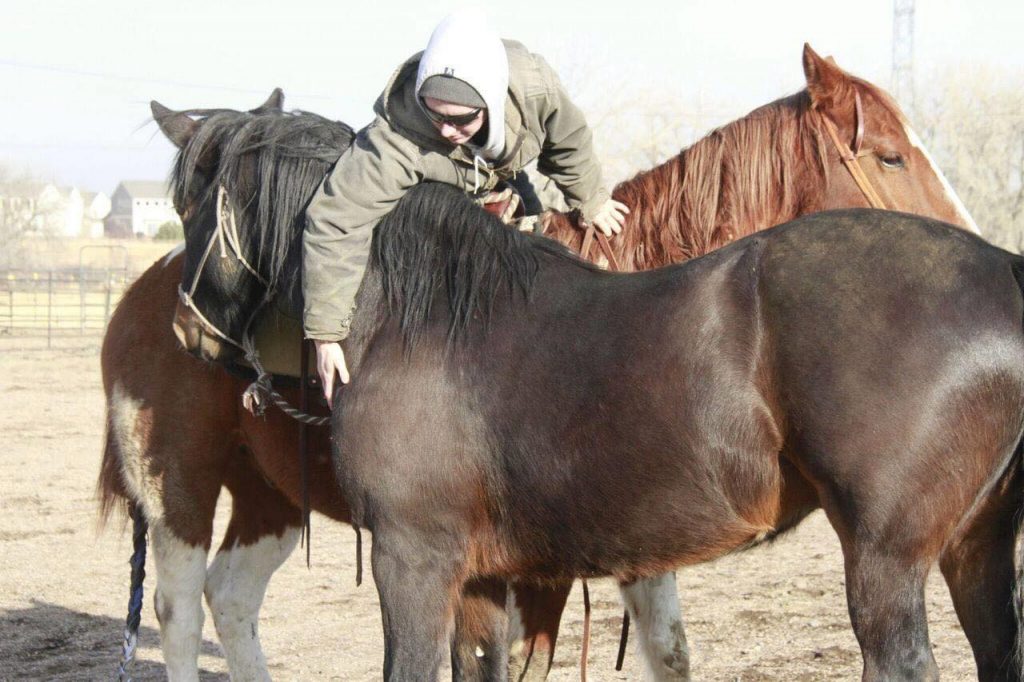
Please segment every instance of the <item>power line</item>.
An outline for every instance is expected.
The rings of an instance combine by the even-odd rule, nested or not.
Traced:
[[[896,100],[906,107],[913,108],[915,103],[914,76],[913,72],[914,50],[914,0],[894,0],[892,52],[892,93]]]
[[[61,66],[29,63],[7,59],[0,59],[0,66],[30,70],[42,71],[64,75],[71,75],[122,81],[128,81],[178,87],[216,91],[267,95],[267,89],[256,89],[194,83],[134,76],[104,72],[84,70]],[[299,93],[295,95],[307,99],[327,100],[332,98],[328,96]]]
[[[130,151],[144,151],[151,148],[142,145],[107,143],[73,142],[41,142],[37,143],[27,142],[7,142],[0,140],[0,149],[52,149],[85,150]]]

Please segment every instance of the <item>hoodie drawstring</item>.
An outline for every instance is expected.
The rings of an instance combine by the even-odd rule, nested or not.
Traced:
[[[473,159],[474,183],[474,194],[478,193],[480,185],[480,176],[479,169],[481,165],[485,168],[487,168],[487,162],[475,153]]]

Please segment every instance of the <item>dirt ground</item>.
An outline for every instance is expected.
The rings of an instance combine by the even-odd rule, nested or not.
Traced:
[[[104,402],[99,375],[98,340],[87,348],[46,350],[22,339],[0,339],[0,612],[0,680],[110,680],[115,669],[128,598],[130,541],[117,524],[97,535],[94,487],[100,459],[104,420]],[[858,680],[862,663],[846,610],[839,544],[820,511],[793,533],[768,546],[681,571],[678,577],[696,680]],[[355,542],[350,528],[314,517],[312,567],[307,569],[301,552],[296,552],[272,580],[263,610],[261,634],[272,674],[279,680],[379,680],[383,640],[375,590],[370,582],[355,588]],[[622,673],[614,670],[621,611],[615,586],[609,581],[594,581],[591,591],[594,606],[590,680],[642,680],[640,663],[631,650]],[[972,657],[937,569],[929,582],[927,599],[934,652],[945,680],[975,679]],[[553,681],[576,680],[582,627],[582,598],[578,588],[570,598],[557,653]],[[164,678],[152,600],[152,566],[150,562],[136,680]],[[200,662],[203,680],[227,680],[226,668],[208,613]]]

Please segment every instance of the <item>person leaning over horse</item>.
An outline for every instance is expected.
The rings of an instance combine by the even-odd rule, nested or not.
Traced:
[[[539,170],[556,182],[570,207],[579,210],[582,220],[609,236],[620,231],[629,208],[612,199],[602,184],[601,170],[592,148],[592,137],[581,111],[570,101],[552,67],[518,42],[501,40],[478,11],[452,13],[435,28],[425,51],[410,58],[398,69],[375,104],[376,119],[363,130],[327,176],[308,207],[303,249],[304,328],[306,337],[315,340],[318,369],[327,401],[331,403],[335,373],[346,384],[349,378],[340,342],[347,334],[357,290],[368,258],[371,228],[412,187],[423,181],[444,182],[474,193],[489,191],[502,179],[519,188],[530,188],[522,169],[536,158]],[[540,211],[534,195],[528,190],[524,199],[528,209]]]

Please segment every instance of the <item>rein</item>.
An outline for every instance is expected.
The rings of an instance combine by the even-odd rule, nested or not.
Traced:
[[[858,161],[859,157],[867,155],[871,152],[861,151],[864,132],[864,118],[861,98],[859,92],[855,90],[855,135],[852,147],[842,142],[834,123],[825,113],[820,113],[823,123],[839,154],[840,158],[871,207],[878,209],[883,209],[887,208],[885,204],[874,188]]]
[[[241,350],[257,373],[257,379],[243,392],[243,404],[253,415],[262,416],[267,402],[271,401],[287,415],[306,425],[320,426],[328,423],[330,418],[314,416],[295,408],[282,396],[272,388],[270,375],[261,364],[251,331],[253,324],[261,310],[273,299],[275,292],[269,281],[260,274],[245,258],[241,246],[234,211],[231,206],[225,187],[221,184],[218,188],[216,211],[217,225],[210,237],[187,292],[179,285],[178,290],[180,302],[198,318],[205,331]],[[195,303],[193,298],[205,266],[214,248],[219,243],[220,258],[227,258],[229,246],[237,261],[265,288],[264,298],[254,309],[246,323],[241,341],[234,339],[220,329],[207,318]]]
[[[596,230],[591,223],[586,230],[580,252],[580,256],[585,260],[589,260],[589,253],[595,238],[608,262],[608,269],[612,271],[619,271],[622,269],[615,257],[607,237],[604,233]]]

